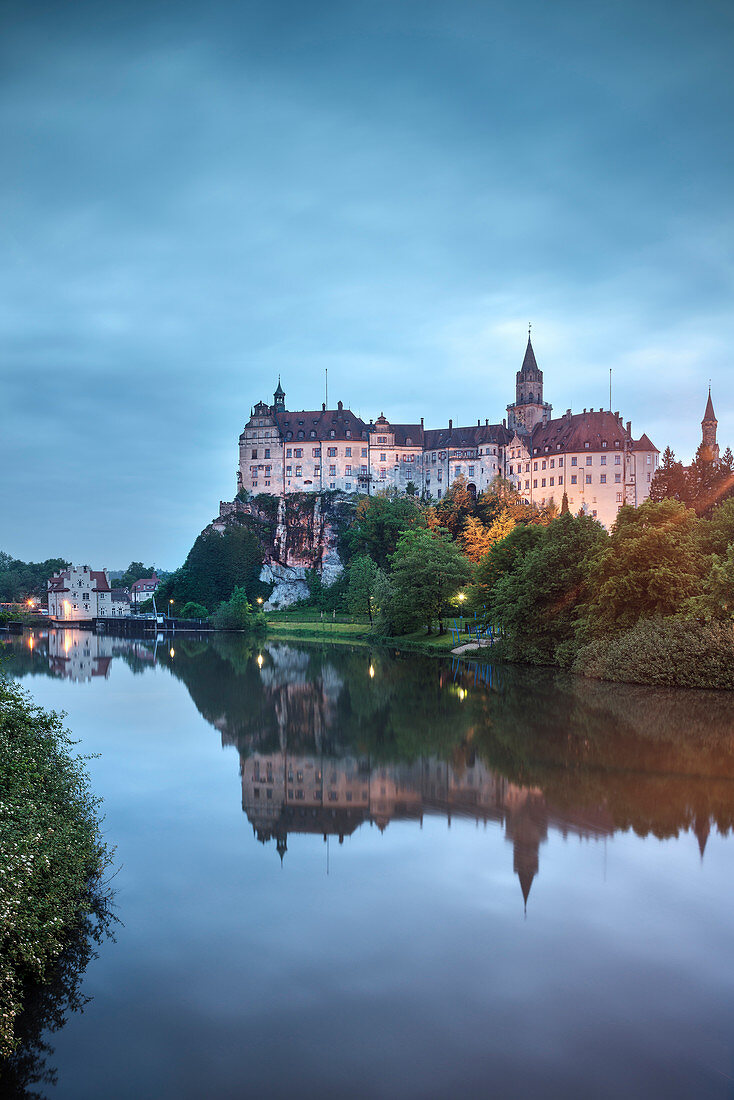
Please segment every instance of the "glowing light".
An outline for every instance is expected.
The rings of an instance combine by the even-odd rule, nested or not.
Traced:
[[[370,678],[374,678],[375,674],[375,670],[373,664],[371,663],[369,667],[369,674]]]
[[[170,657],[173,658],[174,658],[175,654],[175,652],[174,648],[171,648],[169,652]]]
[[[32,635],[29,637],[28,644],[28,648],[33,651],[34,643],[34,638]]]
[[[262,669],[263,665],[263,657],[261,653],[259,653],[257,659],[257,663],[259,668]]]
[[[261,605],[263,604],[263,598],[261,597],[257,597],[257,602],[260,606]]]
[[[458,692],[458,696],[460,701],[464,701],[466,697],[467,693],[464,688],[459,687]]]
[[[458,594],[458,601],[463,602],[466,598],[465,594],[462,592]]]

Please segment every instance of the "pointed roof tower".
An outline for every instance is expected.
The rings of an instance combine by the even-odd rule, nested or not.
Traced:
[[[529,331],[527,345],[520,373],[523,374],[527,374],[532,371],[537,373],[539,370],[532,345],[530,333]]]
[[[285,391],[282,389],[280,376],[279,374],[277,390],[274,393],[274,406],[276,410],[285,410]]]
[[[702,424],[709,422],[718,423],[716,419],[711,396],[711,388],[709,386],[707,403]]]
[[[717,441],[717,422],[714,411],[711,395],[710,384],[709,389],[707,402],[704,417],[701,423],[702,431],[702,444],[704,457],[709,461],[718,462],[719,458],[719,447]]]

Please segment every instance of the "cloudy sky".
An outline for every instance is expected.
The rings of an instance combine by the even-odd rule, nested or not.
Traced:
[[[722,443],[734,443],[732,257],[733,237],[734,10],[728,0],[552,0],[285,0],[7,3],[0,0],[0,242],[1,435],[0,548],[34,561],[54,554],[115,569],[135,558],[173,569],[236,485],[237,439],[254,401],[271,396],[280,372],[290,408],[319,406],[327,366],[331,404],[339,398],[364,416],[443,423],[502,418],[523,355],[529,319],[548,398],[557,412],[607,404],[609,367],[614,369],[614,407],[662,448],[668,441],[686,461],[697,445],[710,377]]]

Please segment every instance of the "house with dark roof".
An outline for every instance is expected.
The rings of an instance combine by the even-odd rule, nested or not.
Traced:
[[[152,598],[159,585],[159,579],[155,573],[150,577],[139,579],[132,583],[130,594],[131,604],[135,607]]]
[[[113,609],[112,592],[106,570],[92,570],[87,566],[70,566],[48,580],[48,596],[49,618],[59,622],[76,622],[92,620],[99,617],[112,617]]]
[[[278,495],[329,490],[366,494],[388,488],[412,488],[427,497],[439,499],[459,476],[464,478],[473,496],[489,489],[499,478],[508,480],[528,503],[561,506],[565,492],[570,510],[590,514],[609,527],[623,503],[638,505],[646,498],[658,461],[658,450],[644,433],[636,441],[617,413],[599,408],[552,419],[552,406],[544,399],[544,383],[529,334],[521,369],[516,373],[515,398],[501,424],[479,419],[475,425],[455,426],[450,418],[447,427],[425,428],[424,423],[392,424],[383,413],[368,423],[338,402],[335,409],[290,411],[286,407],[286,395],[279,378],[272,405],[261,401],[254,407],[239,440],[238,491]]]

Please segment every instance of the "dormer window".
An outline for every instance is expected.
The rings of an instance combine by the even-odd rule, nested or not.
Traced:
[[[292,431],[288,431],[287,433],[286,431],[286,438],[287,440],[291,440],[293,438],[293,434]]]
[[[304,421],[299,419],[298,424],[302,426],[304,423]]]
[[[616,448],[619,448],[620,444],[619,440],[615,440],[614,444]]]
[[[590,445],[589,441],[585,441],[584,445],[585,449],[589,449]]]
[[[351,438],[351,432],[350,430],[346,430],[346,434],[345,432],[346,438]]]
[[[316,433],[315,430],[311,430],[310,432],[310,436],[311,438],[315,438],[316,437]]]
[[[330,438],[335,438],[335,431],[336,430],[332,429],[329,434],[330,434]]]
[[[305,434],[303,430],[299,430],[297,433],[297,437],[300,439],[303,439]]]
[[[601,444],[602,448],[606,448],[607,446],[607,441],[605,440],[603,440]]]

